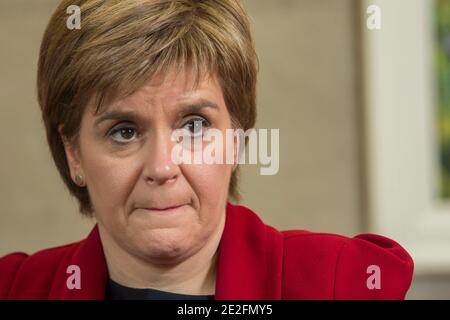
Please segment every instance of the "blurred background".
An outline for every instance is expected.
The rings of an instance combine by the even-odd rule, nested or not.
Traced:
[[[252,19],[261,68],[258,87],[258,128],[280,128],[280,169],[276,176],[260,176],[258,166],[242,166],[242,203],[257,212],[265,222],[281,229],[305,229],[313,231],[338,233],[350,236],[366,232],[375,232],[392,237],[406,247],[416,261],[416,272],[407,299],[450,299],[450,0],[245,0],[245,4]],[[35,87],[39,46],[46,25],[59,0],[0,0],[0,147],[0,255],[15,251],[31,252],[85,238],[94,222],[79,215],[75,200],[70,197],[51,159],[37,102]]]

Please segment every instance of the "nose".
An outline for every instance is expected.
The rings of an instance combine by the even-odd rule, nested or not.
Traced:
[[[144,178],[148,184],[160,185],[166,183],[174,183],[180,174],[180,170],[178,165],[172,161],[172,150],[174,146],[174,142],[171,140],[171,136],[169,132],[163,132],[155,132],[145,143],[149,145],[145,148],[145,157]]]

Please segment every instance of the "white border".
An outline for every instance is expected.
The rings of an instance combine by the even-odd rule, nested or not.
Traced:
[[[368,170],[369,231],[386,235],[400,242],[411,254],[415,262],[415,273],[450,273],[450,204],[437,201],[434,197],[435,188],[433,183],[436,179],[437,147],[434,134],[435,130],[434,81],[433,41],[434,31],[432,11],[433,0],[363,0],[362,12],[364,76],[365,104]],[[370,31],[366,27],[366,8],[372,4],[379,5],[382,13],[382,29]]]

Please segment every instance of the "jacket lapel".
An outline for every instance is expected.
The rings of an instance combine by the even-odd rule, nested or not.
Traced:
[[[248,208],[228,203],[225,227],[219,248],[219,253],[216,283],[216,299],[220,300],[229,299],[281,299],[283,244],[283,235],[272,227],[265,225],[257,215]]]

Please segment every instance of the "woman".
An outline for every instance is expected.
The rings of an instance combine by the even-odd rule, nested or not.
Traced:
[[[225,134],[227,129],[251,129],[255,124],[257,60],[247,15],[238,0],[119,0],[64,0],[53,15],[45,33],[40,52],[38,75],[38,96],[51,153],[63,180],[78,202],[82,214],[95,217],[97,224],[85,240],[34,254],[14,253],[0,259],[0,299],[366,299],[403,299],[410,285],[413,269],[412,259],[398,243],[380,236],[367,234],[353,238],[295,230],[279,231],[265,224],[248,208],[231,204],[230,199],[238,199],[238,153],[239,139],[219,150],[222,155],[232,153],[232,163],[177,163],[172,156],[174,148],[181,145],[183,151],[193,154],[198,152],[185,142],[193,141],[205,148],[213,142],[204,138],[212,129]],[[67,7],[79,6],[81,15],[80,29],[67,28]],[[186,134],[180,139],[173,139],[173,132],[180,129]]]

